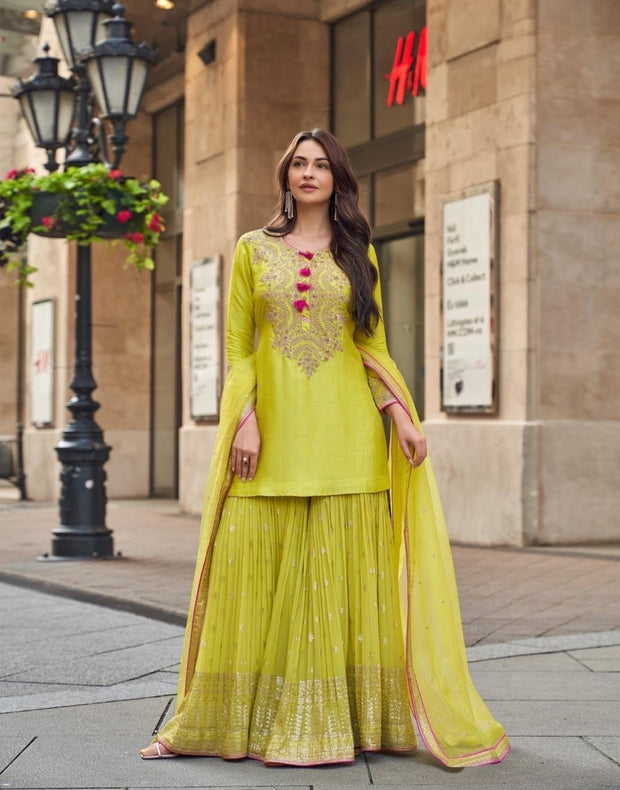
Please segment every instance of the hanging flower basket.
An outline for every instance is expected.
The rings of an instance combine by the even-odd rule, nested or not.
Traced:
[[[27,265],[19,253],[31,231],[43,237],[73,239],[80,245],[119,240],[128,251],[126,263],[140,270],[155,267],[149,250],[158,244],[165,227],[159,212],[168,200],[157,181],[132,178],[117,170],[109,170],[102,164],[92,164],[39,176],[31,168],[11,171],[0,184],[0,266],[8,262],[8,267],[18,271],[18,282],[30,285],[29,276],[35,269]]]
[[[75,229],[61,219],[56,220],[51,223],[43,224],[46,218],[61,217],[63,194],[45,191],[34,192],[30,214],[31,224],[31,232],[37,235],[50,238],[67,238]],[[116,239],[123,238],[128,231],[127,225],[118,221],[115,215],[103,214],[101,224],[97,229],[97,236],[104,239]],[[115,199],[119,212],[121,208]]]

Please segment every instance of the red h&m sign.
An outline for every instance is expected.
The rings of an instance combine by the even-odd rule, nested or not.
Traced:
[[[406,37],[399,37],[397,41],[392,69],[390,73],[383,76],[389,81],[389,89],[387,101],[387,106],[403,105],[406,92],[414,96],[418,96],[421,89],[426,91],[427,75],[427,28],[423,27],[417,36],[415,31],[410,31]],[[416,47],[416,36],[417,38],[417,51]]]

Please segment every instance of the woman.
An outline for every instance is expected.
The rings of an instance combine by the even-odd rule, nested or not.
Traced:
[[[509,749],[505,734],[478,696],[468,675],[450,552],[425,443],[411,398],[386,348],[377,263],[367,223],[358,209],[358,188],[344,148],[330,133],[317,129],[296,135],[279,164],[280,210],[267,228],[245,234],[237,244],[230,282],[227,333],[228,374],[222,399],[220,428],[208,481],[197,567],[181,664],[176,713],[141,756],[149,760],[183,754],[252,757],[269,764],[303,765],[352,761],[357,751],[409,751],[416,747],[411,711],[427,748],[449,767],[501,761]],[[390,414],[393,426],[389,468],[380,411]],[[403,558],[405,567],[402,623],[398,577]]]

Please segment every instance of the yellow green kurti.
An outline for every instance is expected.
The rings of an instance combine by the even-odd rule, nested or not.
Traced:
[[[379,407],[398,400],[420,427],[414,405],[386,348],[382,323],[372,339],[357,336],[348,312],[349,283],[325,249],[307,260],[281,240],[257,231],[242,237],[236,251],[230,290],[227,341],[230,368],[222,398],[220,425],[207,485],[198,556],[181,665],[175,715],[160,731],[158,739],[174,752],[232,757],[252,756],[269,763],[307,764],[351,761],[357,750],[407,750],[415,747],[411,712],[428,750],[449,767],[501,761],[510,747],[500,724],[494,720],[473,686],[468,672],[449,545],[430,461],[412,471],[392,436],[389,476]],[[232,481],[229,457],[235,431],[255,406],[263,445],[254,482]],[[399,594],[399,566],[404,559],[403,585]],[[391,520],[384,489],[390,486]]]
[[[270,237],[260,230],[243,235],[236,248],[230,285],[227,333],[227,353],[230,366],[254,351],[256,331],[256,414],[263,445],[255,479],[251,482],[234,481],[230,494],[236,496],[307,496],[378,491],[390,488],[383,424],[372,396],[365,368],[356,346],[355,325],[349,313],[350,285],[347,277],[335,263],[328,248],[317,252],[309,260],[279,237]],[[372,342],[385,350],[385,335],[381,324]]]

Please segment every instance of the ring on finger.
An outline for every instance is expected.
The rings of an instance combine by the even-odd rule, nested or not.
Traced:
[[[247,464],[249,461],[248,457],[244,456],[242,458],[242,462],[245,464]]]

